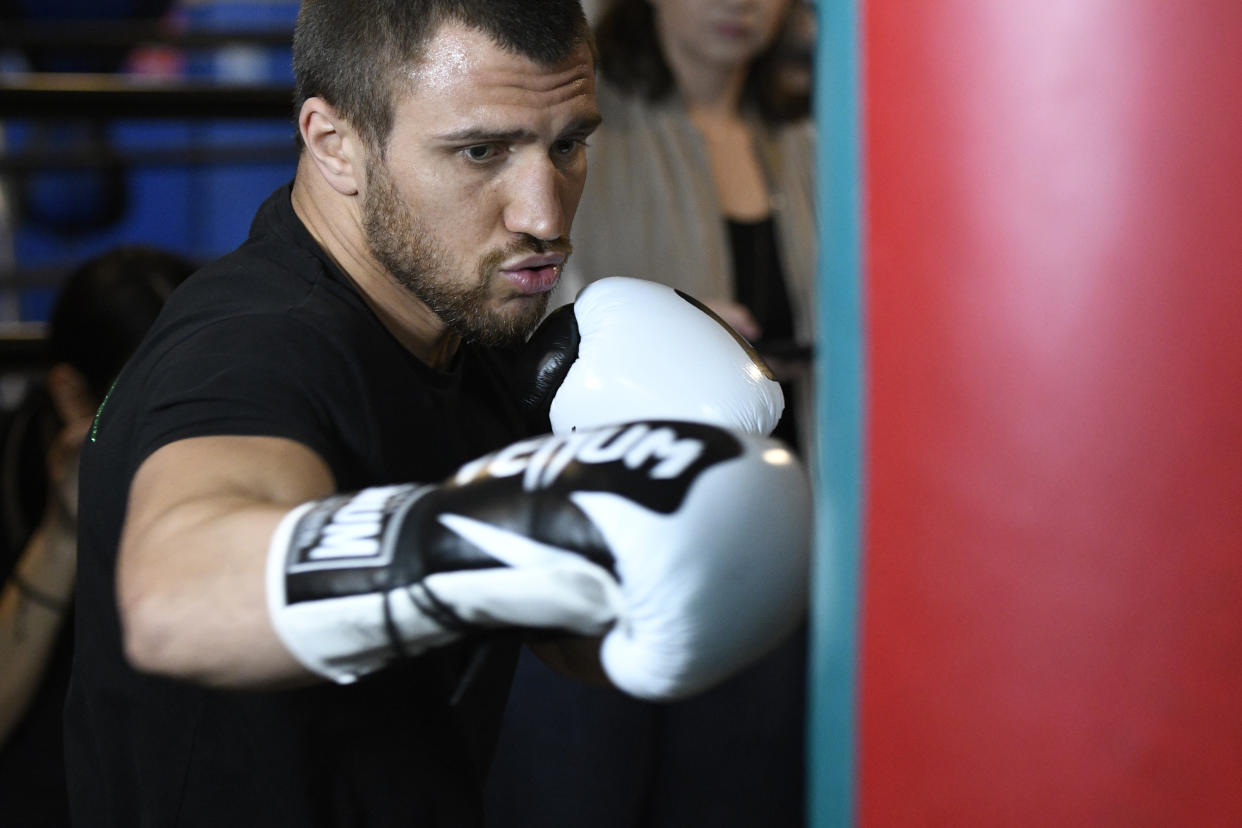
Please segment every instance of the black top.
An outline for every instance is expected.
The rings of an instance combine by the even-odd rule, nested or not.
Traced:
[[[399,481],[439,481],[464,462],[522,437],[499,355],[463,345],[449,371],[433,371],[402,348],[296,218],[285,185],[259,209],[248,242],[198,273],[174,293],[154,327],[100,408],[82,457],[76,654],[65,719],[71,809],[77,825],[156,826],[467,826],[479,824],[479,792],[516,657],[515,646],[491,647],[479,677],[455,705],[449,702],[474,645],[446,647],[346,686],[326,684],[283,692],[220,691],[134,672],[123,658],[114,590],[116,556],[129,483],[142,460],[170,441],[202,435],[264,435],[290,438],[308,446],[327,462],[341,492]]]
[[[728,218],[727,224],[732,256],[735,295],[738,302],[749,309],[762,331],[762,340],[755,346],[763,355],[765,343],[790,343],[794,340],[793,315],[784,281],[774,220],[768,217],[751,223]],[[781,383],[787,406],[773,434],[796,450],[798,443],[791,384]]]

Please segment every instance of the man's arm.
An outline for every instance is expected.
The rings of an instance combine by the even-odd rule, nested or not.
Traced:
[[[31,536],[12,572],[0,591],[0,663],[5,667],[0,673],[0,745],[4,744],[23,718],[42,681],[71,602],[74,577],[74,542],[71,526],[67,532],[44,521]]]
[[[126,654],[136,669],[218,686],[241,687],[268,686],[306,680],[311,676],[283,646],[272,627],[266,603],[264,574],[269,542],[279,520],[295,505],[333,493],[333,477],[323,460],[305,446],[283,438],[214,436],[181,440],[160,448],[141,465],[132,483],[118,562],[117,591]]]
[[[45,459],[49,483],[43,516],[22,551],[0,593],[0,663],[6,666],[0,677],[0,746],[24,717],[43,680],[71,604],[76,566],[77,481],[78,457],[93,415],[88,404],[84,411],[64,408],[60,412],[67,422],[53,441]],[[48,375],[55,399],[57,383],[51,381],[59,372],[55,366]]]
[[[167,446],[143,464],[131,490],[131,515],[122,541],[119,594],[127,651],[136,668],[224,687],[268,686],[306,679],[308,669],[342,684],[465,636],[522,627],[604,640],[599,656],[606,675],[619,689],[645,699],[673,699],[700,691],[751,662],[790,632],[803,612],[810,529],[810,493],[803,469],[777,441],[703,424],[655,420],[520,441],[466,464],[443,483],[380,486],[334,497],[330,472],[312,452],[286,441],[250,438],[200,438]],[[581,661],[562,651],[563,666],[580,675]]]

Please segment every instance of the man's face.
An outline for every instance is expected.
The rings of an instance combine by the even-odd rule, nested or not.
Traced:
[[[412,69],[409,94],[399,100],[385,153],[369,159],[362,222],[372,254],[404,286],[466,340],[496,345],[521,339],[539,322],[570,250],[569,232],[586,177],[585,140],[600,120],[595,101],[592,57],[585,43],[558,67],[543,67],[526,58],[503,51],[484,34],[449,23],[431,41],[425,60]]]

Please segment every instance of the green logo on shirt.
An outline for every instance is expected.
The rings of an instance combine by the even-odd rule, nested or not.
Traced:
[[[100,404],[97,410],[91,426],[89,437],[91,442],[96,442],[97,435],[99,430],[100,422],[103,411],[115,386],[115,381],[110,387],[103,400]]]

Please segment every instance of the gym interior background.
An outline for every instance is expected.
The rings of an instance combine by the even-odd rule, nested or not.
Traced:
[[[0,319],[8,323],[42,321],[58,280],[72,264],[119,243],[150,243],[202,260],[225,252],[244,239],[253,210],[266,195],[291,177],[294,166],[289,38],[298,4],[290,0],[215,3],[210,0],[60,0],[38,3],[21,0],[0,23],[0,172],[5,180],[0,210]]]
[[[1003,3],[820,0],[815,102],[820,127],[821,335],[816,345],[823,455],[819,458],[818,549],[812,602],[811,825],[1237,826],[1242,823],[1242,292],[1242,6],[1234,0],[1007,0]],[[1,2],[0,35],[0,405],[8,404],[38,363],[39,326],[60,278],[85,257],[122,242],[152,243],[204,260],[243,240],[255,206],[293,172],[287,39],[297,4],[288,0],[146,2]]]

